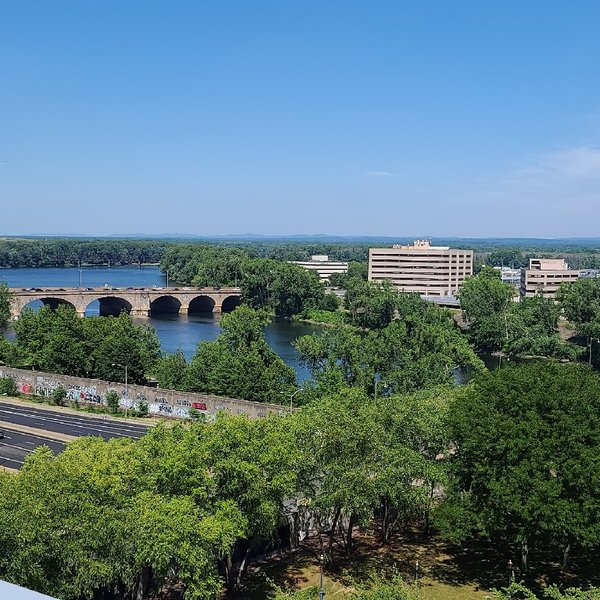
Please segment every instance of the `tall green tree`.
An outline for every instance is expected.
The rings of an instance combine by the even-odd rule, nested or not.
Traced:
[[[307,271],[298,265],[266,259],[254,259],[242,264],[241,298],[243,302],[254,308],[262,308],[274,311],[277,316],[290,317],[311,308],[319,308],[325,304],[325,289],[314,272]]]
[[[600,377],[586,366],[562,364],[544,361],[509,367],[482,375],[471,385],[464,388],[450,407],[450,432],[454,447],[451,464],[451,484],[448,489],[448,500],[441,514],[449,532],[459,539],[482,533],[496,541],[505,540],[521,550],[523,570],[527,570],[529,548],[541,544],[563,554],[564,565],[573,546],[592,547],[600,541],[600,499],[598,492],[600,480]]]
[[[187,370],[184,387],[188,391],[206,392],[249,400],[280,403],[283,398],[282,393],[288,393],[295,388],[296,382],[295,372],[269,347],[264,335],[264,327],[270,320],[268,314],[242,305],[233,312],[222,316],[221,323],[221,333],[217,340],[201,342]]]
[[[499,350],[509,337],[508,330],[508,315],[515,292],[511,286],[500,281],[500,272],[490,267],[483,267],[477,276],[467,278],[459,292],[460,303],[465,319],[469,326],[469,334],[474,344],[481,349],[492,350]]]
[[[557,293],[557,299],[566,317],[576,325],[578,334],[585,338],[588,349],[588,360],[590,364],[600,362],[600,278],[581,278],[575,282],[561,285]]]
[[[4,329],[8,323],[11,317],[11,295],[8,286],[5,282],[0,282],[0,329]]]

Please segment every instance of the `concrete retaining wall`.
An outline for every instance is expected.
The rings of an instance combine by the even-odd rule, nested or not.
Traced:
[[[128,385],[126,393],[124,384],[100,380],[66,376],[0,366],[0,377],[10,377],[14,379],[20,392],[25,395],[50,396],[55,389],[61,386],[67,391],[67,399],[90,405],[106,405],[106,392],[113,390],[117,392],[121,398],[120,406],[136,409],[142,401],[147,403],[150,415],[180,418],[187,418],[192,407],[212,419],[220,411],[226,411],[235,415],[245,414],[252,418],[261,418],[270,413],[284,413],[286,408],[281,406],[195,393],[191,393],[137,385]]]

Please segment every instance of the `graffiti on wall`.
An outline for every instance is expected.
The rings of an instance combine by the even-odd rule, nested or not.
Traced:
[[[104,402],[102,397],[98,394],[95,386],[85,386],[69,384],[67,388],[67,398],[73,401],[82,402],[86,402],[96,404],[103,404]]]

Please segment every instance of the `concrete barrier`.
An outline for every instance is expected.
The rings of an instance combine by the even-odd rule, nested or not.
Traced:
[[[10,377],[14,379],[21,394],[49,397],[55,389],[62,386],[66,390],[68,401],[86,405],[106,406],[106,394],[110,391],[116,391],[121,398],[120,404],[123,408],[136,409],[143,403],[147,404],[149,415],[179,418],[189,418],[191,408],[211,419],[221,410],[234,415],[246,415],[251,418],[261,418],[270,413],[284,414],[288,410],[280,405],[262,403],[198,393],[185,392],[132,384],[127,385],[127,391],[124,384],[94,379],[82,378],[0,366],[0,377]]]

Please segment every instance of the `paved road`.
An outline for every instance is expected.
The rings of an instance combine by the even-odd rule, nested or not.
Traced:
[[[126,423],[108,418],[80,416],[75,414],[7,403],[0,402],[0,421],[5,421],[48,431],[61,433],[74,436],[100,436],[106,439],[124,437],[139,439],[147,432],[148,426],[132,423]]]
[[[41,445],[46,445],[56,454],[62,451],[65,447],[65,443],[50,440],[36,436],[13,431],[6,430],[4,433],[4,438],[0,440],[0,465],[16,469],[20,469],[25,460],[25,456]]]

